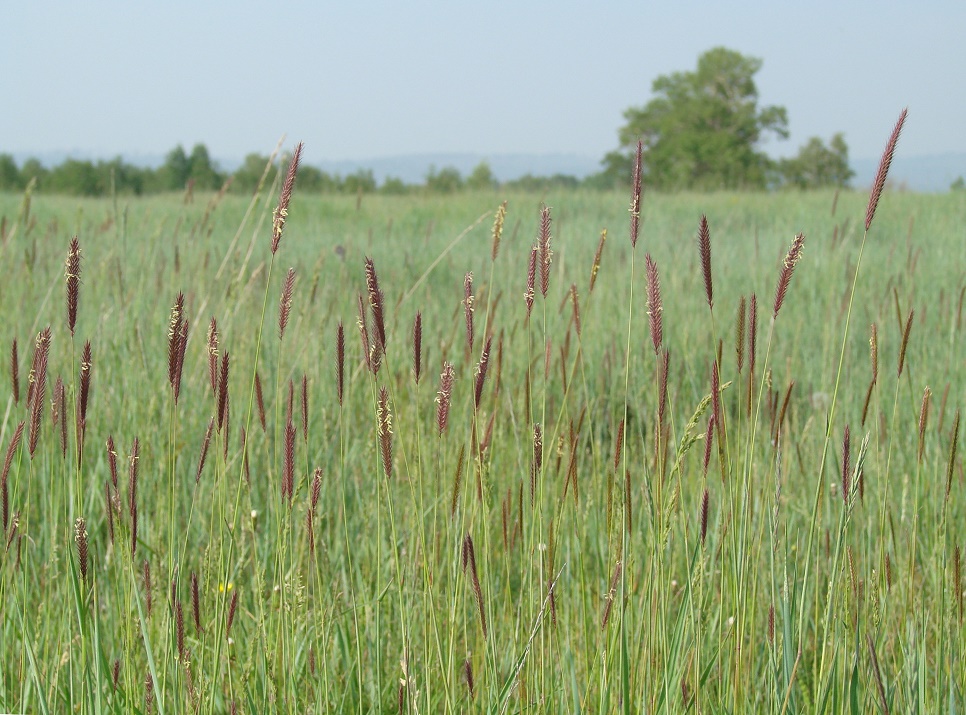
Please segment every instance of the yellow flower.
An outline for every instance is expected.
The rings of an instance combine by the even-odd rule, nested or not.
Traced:
[[[228,582],[227,586],[223,583],[219,583],[218,588],[219,592],[223,593],[228,592],[232,590],[234,586],[233,582]]]

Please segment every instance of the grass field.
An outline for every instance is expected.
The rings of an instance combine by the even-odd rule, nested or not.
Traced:
[[[645,186],[639,242],[630,246],[628,196],[612,193],[428,197],[294,197],[276,254],[271,249],[279,176],[252,200],[212,196],[100,200],[0,195],[3,350],[18,346],[3,379],[3,559],[0,568],[0,710],[15,712],[853,712],[962,711],[966,689],[963,616],[964,478],[957,442],[964,391],[965,196],[885,193],[865,241],[866,192],[649,196]],[[799,231],[806,242],[777,317],[773,319],[782,261]],[[710,226],[712,308],[697,239],[702,213]],[[552,240],[537,253],[531,314],[524,300],[531,247],[540,243],[542,218]],[[493,242],[495,209],[508,199],[498,252]],[[78,236],[81,268],[67,263],[70,238]],[[70,285],[78,287],[75,331],[67,307]],[[593,288],[591,278],[602,229],[607,231]],[[412,343],[416,316],[422,321],[418,359]]]

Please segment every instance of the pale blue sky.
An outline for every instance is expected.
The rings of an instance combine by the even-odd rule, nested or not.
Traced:
[[[0,12],[0,152],[77,151],[96,156],[163,153],[176,144],[206,143],[214,157],[240,158],[250,151],[269,152],[283,133],[306,144],[306,161],[315,162],[432,152],[511,153],[569,153],[598,157],[614,147],[624,108],[645,103],[656,75],[693,68],[700,52],[719,44],[765,60],[757,79],[761,101],[788,108],[792,139],[765,146],[774,155],[790,154],[810,136],[844,131],[854,158],[877,157],[902,106],[910,106],[901,149],[908,156],[966,151],[966,55],[961,40],[966,27],[966,2],[669,2],[405,2],[257,2],[94,2],[6,2]]]

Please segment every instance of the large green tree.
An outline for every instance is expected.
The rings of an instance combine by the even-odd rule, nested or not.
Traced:
[[[847,145],[842,134],[837,132],[827,146],[819,137],[812,137],[799,151],[796,157],[781,160],[778,166],[780,181],[785,186],[803,189],[830,187],[846,187],[855,174],[849,164]]]
[[[626,123],[619,131],[620,148],[604,158],[605,174],[613,181],[629,181],[637,139],[643,140],[645,151],[643,173],[647,185],[661,190],[762,188],[767,185],[771,160],[759,148],[768,133],[787,139],[787,112],[783,106],[760,106],[754,75],[761,69],[762,61],[719,46],[700,55],[696,70],[659,76],[652,84],[653,97],[644,107],[632,107],[624,112]]]

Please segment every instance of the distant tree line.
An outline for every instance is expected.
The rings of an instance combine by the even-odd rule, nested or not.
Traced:
[[[538,176],[528,175],[500,183],[485,161],[464,177],[455,167],[430,168],[422,184],[410,184],[397,177],[387,177],[379,184],[370,170],[360,170],[340,177],[306,164],[299,168],[299,193],[353,194],[370,193],[400,194],[415,193],[450,194],[466,190],[543,191],[554,188],[607,189],[629,185],[639,140],[642,145],[642,174],[647,188],[667,192],[680,191],[804,189],[848,186],[854,174],[849,164],[848,147],[842,134],[835,134],[828,143],[817,137],[810,138],[794,157],[774,160],[760,148],[765,137],[788,138],[788,116],[784,106],[760,106],[754,76],[761,68],[762,61],[719,46],[700,55],[695,70],[659,76],[651,85],[652,98],[642,107],[631,107],[624,112],[626,123],[619,131],[619,147],[604,157],[601,171],[581,179],[568,175]],[[231,176],[220,169],[212,160],[204,144],[198,144],[187,154],[180,145],[169,152],[158,168],[135,167],[119,158],[109,161],[68,160],[49,169],[33,158],[18,166],[10,155],[0,154],[0,191],[21,191],[33,180],[37,191],[82,196],[101,196],[113,193],[135,195],[177,191],[209,191],[221,189],[229,179],[231,192],[252,193],[264,175],[269,157],[251,153]]]

